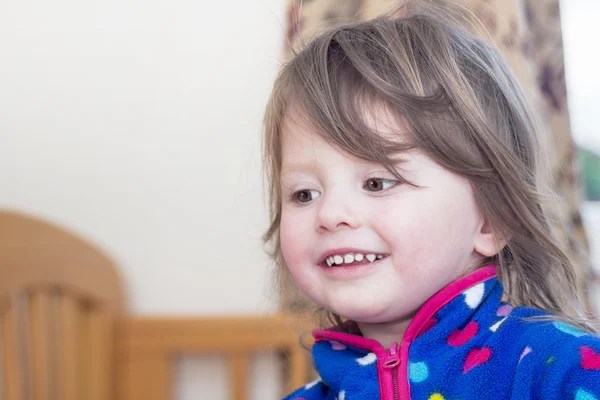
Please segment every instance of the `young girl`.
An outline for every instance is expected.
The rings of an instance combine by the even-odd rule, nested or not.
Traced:
[[[460,400],[473,399],[600,399],[600,339],[581,311],[574,268],[551,235],[542,202],[539,146],[533,119],[515,79],[497,52],[447,17],[419,11],[403,18],[384,17],[334,29],[318,37],[284,67],[276,82],[266,116],[265,156],[270,183],[272,224],[265,238],[274,245],[276,262],[311,300],[333,314],[339,326],[314,332],[313,358],[320,379],[296,391],[286,399],[344,399],[348,400],[399,399]]]

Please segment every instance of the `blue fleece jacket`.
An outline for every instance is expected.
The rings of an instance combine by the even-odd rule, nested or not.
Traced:
[[[314,332],[315,342],[312,350],[314,363],[321,378],[299,389],[283,400],[395,400],[414,399],[435,400],[502,399],[555,399],[600,400],[600,337],[585,333],[567,324],[530,318],[547,314],[539,310],[524,307],[512,308],[509,304],[502,302],[503,286],[495,277],[495,267],[489,266],[480,269],[468,276],[450,284],[425,303],[407,328],[400,345],[394,343],[387,350],[378,342],[360,336],[330,330]]]

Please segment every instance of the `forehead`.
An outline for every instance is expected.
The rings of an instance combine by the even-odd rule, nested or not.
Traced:
[[[405,144],[407,135],[404,129],[398,124],[394,125],[392,119],[384,113],[370,115],[370,135],[358,139],[351,136],[332,138],[331,134],[319,130],[315,123],[302,118],[297,114],[291,114],[284,119],[280,136],[281,158],[281,173],[283,174],[310,169],[328,168],[328,166],[351,165],[374,166],[395,165],[396,167],[409,161],[420,152],[415,147]],[[381,147],[395,151],[374,151],[379,143],[389,143],[393,143],[393,147]],[[343,144],[337,144],[340,139]]]
[[[289,146],[300,137],[304,145],[309,139],[315,144],[336,143],[342,148],[346,148],[345,143],[359,152],[361,147],[372,147],[374,143],[408,144],[411,140],[406,120],[400,113],[391,111],[386,105],[378,104],[373,106],[363,106],[360,114],[353,117],[355,123],[350,130],[344,125],[337,129],[332,122],[336,118],[326,118],[320,119],[303,111],[300,107],[294,107],[285,112],[281,125],[280,138],[283,150],[284,144]]]
[[[328,162],[332,162],[332,158],[347,157],[341,149],[335,149],[323,136],[310,127],[305,123],[297,123],[294,119],[286,118],[282,127],[281,134],[282,173],[290,172],[295,170],[309,168],[319,164],[328,164]]]

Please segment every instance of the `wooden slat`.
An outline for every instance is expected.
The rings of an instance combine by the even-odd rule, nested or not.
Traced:
[[[49,357],[50,365],[49,373],[51,386],[51,400],[62,400],[60,392],[62,384],[60,384],[61,358],[60,340],[62,325],[61,327],[60,308],[60,293],[55,289],[51,290],[49,309],[50,307],[50,320],[49,333],[50,353]]]
[[[306,380],[309,369],[309,353],[304,349],[298,346],[295,346],[288,349],[289,355],[289,382],[287,382],[287,392],[289,393],[307,383]]]
[[[246,353],[236,352],[229,355],[228,360],[230,382],[235,382],[235,384],[230,386],[232,400],[246,400],[248,397],[248,386],[247,382],[249,355]]]
[[[86,355],[83,361],[82,372],[84,375],[81,380],[82,398],[89,400],[112,400],[114,354],[114,343],[113,320],[111,316],[101,311],[92,309],[87,312],[84,318],[82,326],[84,339],[82,353]]]
[[[50,373],[51,367],[51,352],[50,345],[51,341],[50,337],[51,333],[50,323],[50,295],[45,292],[36,292],[31,295],[29,306],[31,348],[32,388],[32,394],[33,400],[50,400],[52,390]]]
[[[80,333],[78,327],[80,320],[80,314],[78,305],[76,301],[68,296],[63,294],[59,299],[59,345],[60,349],[59,358],[59,395],[61,400],[80,400],[78,391],[78,387],[80,380],[80,367],[78,364],[78,359],[80,348]]]
[[[122,323],[122,331],[118,334],[125,339],[120,344],[127,347],[127,351],[146,354],[152,352],[160,353],[177,351],[194,352],[216,352],[221,353],[225,350],[240,351],[246,349],[251,349],[257,351],[264,351],[275,348],[297,346],[298,340],[298,333],[295,327],[299,325],[292,317],[277,315],[273,316],[217,318],[130,318]]]
[[[4,386],[3,391],[3,400],[23,400],[24,393],[23,358],[21,352],[22,347],[18,339],[18,330],[17,321],[18,321],[14,307],[10,307],[2,317],[1,323],[2,327],[2,343],[3,347],[2,352],[4,360],[3,371],[4,374],[3,381]]]
[[[162,355],[164,356],[132,358],[128,359],[123,369],[124,373],[121,392],[122,396],[121,400],[135,400],[139,399],[156,400],[170,400],[172,397],[172,360],[166,355]]]
[[[133,354],[157,354],[181,352],[188,353],[217,354],[222,354],[227,351],[242,351],[246,349],[251,349],[257,352],[266,352],[275,349],[284,349],[291,346],[291,342],[285,338],[284,339],[275,337],[275,341],[270,342],[267,337],[240,337],[236,340],[232,340],[228,337],[204,337],[198,338],[186,338],[182,337],[162,338],[157,338],[153,341],[146,338],[141,338],[142,341],[134,343],[127,347],[127,351]],[[154,347],[151,343],[155,343]]]

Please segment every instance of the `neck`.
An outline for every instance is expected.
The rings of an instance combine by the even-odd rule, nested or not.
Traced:
[[[357,324],[363,337],[378,341],[384,348],[389,348],[393,342],[400,343],[403,336],[413,316],[412,314],[410,317],[403,319],[390,322],[380,323],[375,323],[357,322]]]

